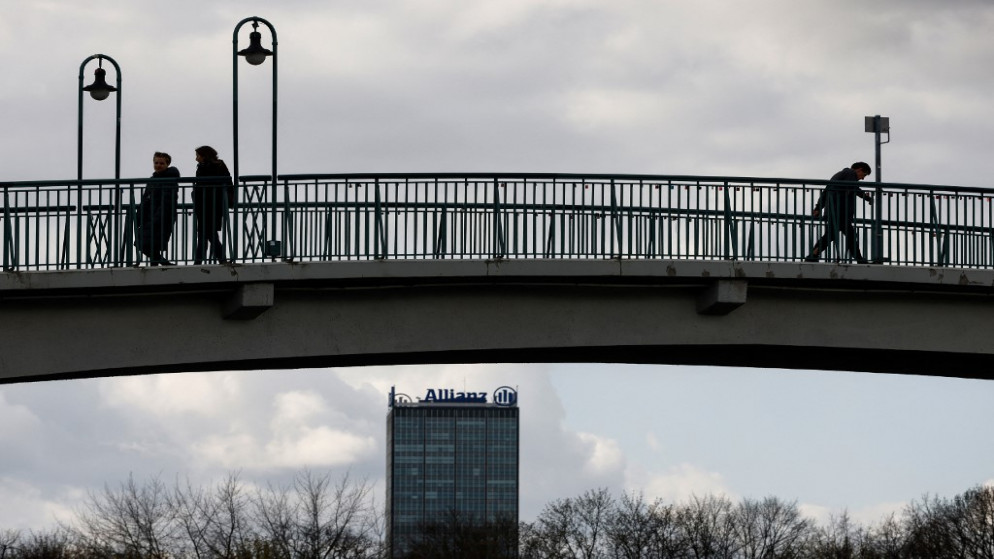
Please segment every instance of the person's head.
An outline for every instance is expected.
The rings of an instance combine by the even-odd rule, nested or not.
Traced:
[[[863,162],[855,162],[851,167],[857,174],[859,180],[861,180],[868,176],[872,173],[871,167],[867,163]]]
[[[217,151],[213,148],[205,145],[206,146],[201,146],[195,149],[196,159],[199,162],[212,162],[218,160],[218,155]]]
[[[171,163],[171,157],[169,154],[162,152],[155,152],[153,156],[153,167],[155,172],[162,172],[166,170]]]

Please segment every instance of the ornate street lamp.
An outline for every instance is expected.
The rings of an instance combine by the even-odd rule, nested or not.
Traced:
[[[234,27],[233,38],[233,136],[234,160],[233,179],[237,185],[239,176],[238,139],[238,57],[243,56],[250,65],[257,66],[263,64],[268,57],[272,56],[272,139],[271,200],[272,208],[271,228],[265,241],[264,255],[274,258],[282,256],[281,242],[277,239],[278,228],[277,213],[277,96],[277,35],[274,27],[265,19],[253,16],[242,20]],[[253,30],[250,34],[250,45],[239,52],[238,48],[238,34],[241,27],[251,21]],[[260,23],[268,27],[272,38],[272,51],[262,46],[261,33],[257,31]]]
[[[78,144],[77,179],[82,180],[83,126],[83,93],[88,92],[93,99],[99,101],[107,99],[112,92],[117,92],[116,130],[115,151],[115,178],[120,179],[120,136],[121,114],[121,90],[122,84],[120,67],[114,59],[106,55],[96,54],[86,58],[81,65],[79,70],[78,111]],[[84,68],[93,59],[98,59],[98,67],[94,73],[94,82],[84,87]],[[116,73],[116,87],[109,85],[106,80],[106,70],[102,69],[103,60],[109,61],[114,66]]]
[[[78,78],[78,139],[77,162],[77,180],[81,182],[83,173],[83,93],[88,92],[93,99],[99,101],[107,99],[111,93],[116,92],[115,175],[115,179],[120,179],[121,114],[122,98],[122,77],[120,67],[114,59],[104,54],[96,54],[88,57],[81,63]],[[80,218],[77,222],[77,268],[82,266],[82,205],[82,184],[77,183],[77,192],[79,199],[79,206]],[[120,228],[120,187],[118,183],[115,188],[114,214],[113,218],[114,226],[113,231],[114,239],[119,238]],[[84,71],[87,64],[95,58],[98,62],[98,67],[94,73],[94,83],[84,86]],[[116,87],[106,83],[106,71],[102,66],[104,60],[108,61],[114,66],[116,74]],[[68,253],[64,253],[64,258],[68,257]],[[110,246],[107,253],[110,254]]]
[[[238,56],[244,56],[249,64],[257,66],[262,64],[268,56],[274,55],[273,51],[268,50],[261,45],[261,33],[257,31],[258,27],[258,20],[254,18],[252,20],[253,30],[250,34],[250,46],[238,52]]]
[[[101,101],[106,99],[111,92],[117,91],[117,88],[106,83],[106,71],[102,67],[102,59],[100,59],[101,67],[98,67],[95,71],[94,83],[82,88],[83,91],[87,91],[94,100]]]

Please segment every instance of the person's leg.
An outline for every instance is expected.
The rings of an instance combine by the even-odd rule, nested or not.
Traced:
[[[157,232],[154,249],[155,261],[162,265],[176,265],[169,261],[165,255],[168,251],[169,244],[175,224],[175,215],[170,219],[167,217],[159,221],[162,230]]]
[[[817,262],[832,242],[834,242],[838,234],[838,222],[833,214],[829,213],[825,231],[823,235],[812,249],[811,253],[804,259],[808,262]]]
[[[831,240],[828,230],[816,243],[809,254],[804,260],[808,262],[817,262],[820,258],[821,255],[827,247]]]
[[[207,233],[206,229],[207,225],[206,220],[202,219],[198,216],[195,216],[195,240],[194,263],[196,265],[202,265],[206,253]]]
[[[150,258],[150,262],[152,266],[163,265],[174,265],[174,263],[170,262],[162,253],[161,251],[155,251]]]
[[[845,228],[846,246],[850,256],[858,263],[863,264],[867,263],[867,261],[862,255],[858,246],[858,240],[855,228],[852,222],[849,222]]]
[[[160,264],[163,259],[161,255],[158,238],[159,234],[158,229],[162,226],[157,222],[152,222],[144,233],[141,251],[149,258],[150,265],[155,266]]]
[[[136,244],[139,250],[149,261],[150,265],[158,265],[157,258],[159,254],[158,248],[151,230],[147,227],[140,230],[138,241]]]
[[[225,254],[223,242],[222,243],[218,232],[213,232],[212,241],[213,256],[216,262],[223,264],[227,263],[227,259]]]

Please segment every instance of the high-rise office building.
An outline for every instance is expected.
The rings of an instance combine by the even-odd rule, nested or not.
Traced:
[[[487,392],[459,392],[449,389],[429,389],[423,398],[414,400],[391,389],[387,427],[387,539],[391,558],[407,557],[415,550],[441,546],[458,548],[470,541],[487,548],[475,556],[515,557],[519,493],[519,413],[516,390],[502,386],[492,393],[492,401]],[[454,541],[462,537],[467,541]]]

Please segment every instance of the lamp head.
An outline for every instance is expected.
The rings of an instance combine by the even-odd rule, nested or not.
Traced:
[[[254,29],[250,34],[250,45],[246,48],[238,52],[238,56],[244,56],[247,62],[253,65],[259,65],[265,62],[266,58],[274,53],[271,50],[264,48],[261,43],[261,33]],[[253,28],[257,30],[258,23],[253,21]]]
[[[110,85],[106,82],[106,70],[98,67],[95,72],[94,82],[87,86],[83,87],[83,91],[87,91],[93,99],[99,101],[107,99],[111,92],[117,91],[117,88]]]

